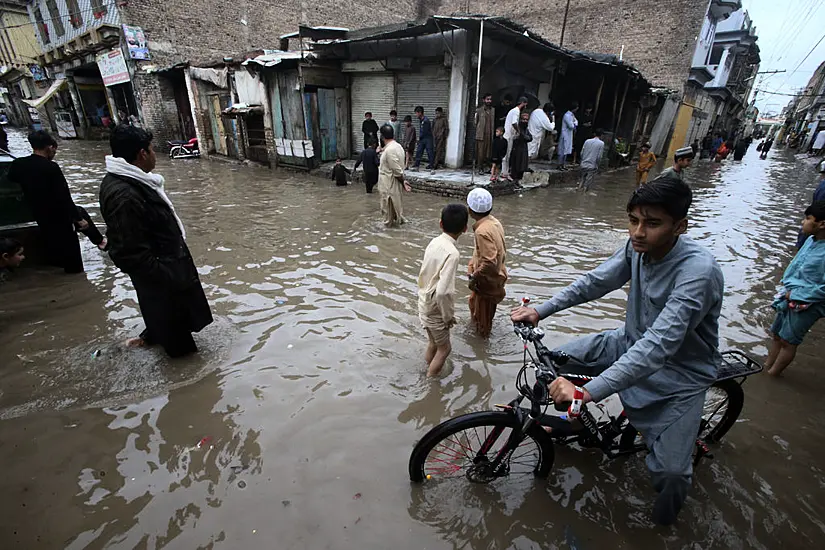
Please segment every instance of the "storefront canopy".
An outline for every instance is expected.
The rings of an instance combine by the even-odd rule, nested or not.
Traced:
[[[52,98],[60,89],[67,81],[64,79],[58,79],[53,83],[43,96],[35,99],[24,99],[23,101],[30,106],[35,108],[39,108]]]

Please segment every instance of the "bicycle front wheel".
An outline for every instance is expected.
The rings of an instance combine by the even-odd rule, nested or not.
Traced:
[[[472,482],[487,483],[500,476],[494,476],[487,466],[492,464],[506,446],[513,430],[520,428],[518,420],[512,412],[502,411],[487,411],[467,414],[449,420],[435,427],[422,438],[414,448],[409,461],[409,474],[412,482],[421,482],[426,479],[460,478],[465,477]],[[524,434],[524,438],[506,460],[506,471],[509,476],[526,476],[547,477],[554,461],[553,443],[549,435],[536,423]]]

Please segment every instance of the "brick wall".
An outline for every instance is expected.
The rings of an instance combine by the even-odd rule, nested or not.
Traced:
[[[278,49],[280,35],[297,31],[299,24],[334,26],[354,29],[400,22],[415,19],[420,11],[429,11],[425,4],[434,0],[401,0],[394,2],[392,10],[376,9],[375,2],[363,0],[250,0],[243,2],[227,2],[223,0],[200,0],[196,2],[176,0],[131,0],[120,8],[123,23],[142,26],[149,43],[151,61],[138,61],[134,84],[146,126],[155,134],[157,147],[164,148],[166,139],[177,139],[177,109],[171,89],[162,77],[145,73],[144,66],[165,69],[182,62],[201,63],[218,61],[227,56],[235,56],[258,49]]]
[[[706,0],[583,0],[571,0],[563,46],[567,48],[607,53],[619,54],[624,44],[624,59],[634,65],[654,85],[681,91],[687,78],[695,45],[695,38],[699,34],[708,4]],[[566,1],[550,2],[543,0],[442,0],[434,12],[440,14],[460,13],[469,7],[469,13],[481,13],[506,17],[527,26],[551,42],[559,44]]]

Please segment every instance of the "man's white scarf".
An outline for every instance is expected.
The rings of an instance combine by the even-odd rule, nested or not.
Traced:
[[[178,216],[172,203],[164,189],[165,178],[158,174],[145,172],[141,169],[129,163],[122,158],[109,155],[105,157],[106,168],[107,172],[119,176],[127,177],[138,181],[153,190],[170,208],[184,239],[186,238],[186,234],[185,229],[181,220]]]

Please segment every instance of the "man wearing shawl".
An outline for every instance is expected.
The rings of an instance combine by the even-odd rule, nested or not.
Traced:
[[[109,253],[115,265],[131,278],[146,327],[139,337],[127,341],[128,346],[161,345],[170,357],[178,357],[197,351],[191,332],[199,332],[213,320],[194,262],[185,241],[185,229],[164,189],[164,177],[152,173],[157,160],[152,145],[152,134],[138,127],[122,125],[113,130],[110,140],[112,155],[106,157],[106,174],[101,185],[100,196],[101,213],[108,227]]]

